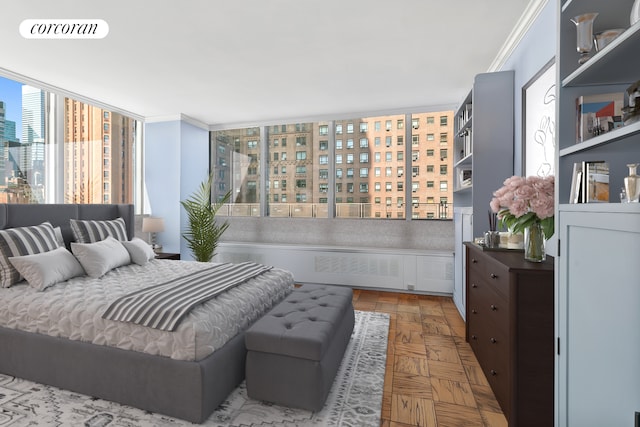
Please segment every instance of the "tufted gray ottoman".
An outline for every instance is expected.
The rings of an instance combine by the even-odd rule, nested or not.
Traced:
[[[246,364],[246,384],[249,397],[282,405],[316,411],[322,408],[329,392],[353,330],[354,322],[354,312],[352,304],[352,289],[344,287],[317,285],[305,285],[296,289],[284,300],[257,322],[246,332],[245,341],[248,352]]]

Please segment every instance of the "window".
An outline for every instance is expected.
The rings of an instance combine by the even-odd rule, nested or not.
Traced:
[[[385,200],[386,207],[387,206],[391,206],[392,204],[392,199],[391,197],[387,197]]]
[[[440,143],[441,145],[444,144],[446,145],[448,141],[448,134],[446,133],[440,133]]]
[[[434,124],[434,117],[432,116],[427,116],[426,122],[428,123],[426,124]]]
[[[448,182],[446,181],[440,181],[440,191],[442,192],[446,192],[448,189]]]
[[[431,141],[442,132],[449,136],[449,128],[436,128],[432,121],[445,114],[420,114],[341,119],[334,122],[321,122],[272,126],[254,129],[250,138],[244,133],[233,139],[227,150],[223,163],[237,162],[250,164],[245,171],[228,172],[226,189],[235,188],[228,184],[242,185],[247,178],[257,184],[253,189],[256,196],[261,186],[271,192],[277,187],[279,204],[288,198],[292,202],[310,204],[306,207],[298,207],[295,215],[287,209],[281,209],[278,215],[318,217],[334,216],[340,218],[358,217],[383,218],[417,217],[424,219],[430,210],[424,202],[410,216],[401,208],[396,208],[396,202],[403,206],[403,195],[410,185],[416,197],[425,200],[428,196],[427,191],[451,198],[449,185],[446,192],[436,192],[425,187],[426,177],[435,178],[433,182],[450,181],[452,170],[446,157],[448,146],[435,147]],[[260,133],[263,129],[274,133],[267,148],[268,162],[276,162],[267,169],[273,178],[260,174],[260,152]],[[379,196],[383,186],[393,202],[393,210],[371,203],[367,194],[372,186]],[[405,173],[407,159],[404,151],[406,127],[411,124],[411,175]],[[433,171],[422,180],[422,189],[413,187],[420,177],[420,171],[424,174],[429,170]],[[290,167],[287,175],[283,164],[288,155],[293,160],[294,170]],[[327,199],[330,182],[335,180],[335,197]],[[275,205],[272,209],[260,207],[259,211],[266,212],[273,216],[279,208]],[[294,138],[295,148],[287,149],[286,144],[284,137]],[[286,178],[295,182],[290,189],[284,189]],[[435,177],[433,168],[447,166],[438,170],[444,174]],[[274,200],[274,194],[269,194],[263,199],[270,203]],[[257,200],[252,208],[237,207],[237,210],[256,210]],[[335,129],[335,140],[327,137],[331,129]],[[441,214],[437,208],[430,207],[438,219]],[[244,146],[234,154],[229,150]],[[442,161],[431,160],[439,154]],[[375,150],[370,151],[372,137]],[[375,163],[372,172],[369,162]],[[381,149],[383,142],[386,147],[385,152]],[[349,138],[342,138],[343,132]],[[452,216],[453,208],[448,211]],[[335,153],[334,158],[328,153]],[[218,164],[211,164],[217,169]]]
[[[374,203],[376,204],[380,204],[381,202],[381,198],[379,197],[375,197],[374,199]]]
[[[426,186],[427,184],[427,188],[434,188],[434,181],[427,181]]]
[[[440,165],[440,175],[447,175],[447,165]]]
[[[418,191],[419,189],[419,182],[415,181],[413,181],[412,184],[412,192],[414,193]]]
[[[440,126],[447,126],[448,122],[448,116],[440,116]]]

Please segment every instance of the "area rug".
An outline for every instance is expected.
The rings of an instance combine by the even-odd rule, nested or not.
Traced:
[[[388,334],[389,318],[388,314],[356,311],[354,331],[324,408],[317,412],[292,409],[249,399],[243,382],[220,406],[203,425],[209,427],[283,426],[290,427],[335,426],[380,426],[380,419]],[[194,425],[184,421],[119,404],[0,374],[0,426],[22,427],[49,426],[122,427],[170,427]]]

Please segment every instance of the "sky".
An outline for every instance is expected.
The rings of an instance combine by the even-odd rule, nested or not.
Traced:
[[[24,84],[6,78],[0,77],[0,101],[5,101],[5,119],[16,122],[16,132],[21,133],[22,113],[22,85]],[[20,138],[21,134],[16,136]]]

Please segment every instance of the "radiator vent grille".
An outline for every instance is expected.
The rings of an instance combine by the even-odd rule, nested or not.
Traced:
[[[399,277],[402,273],[399,259],[387,259],[371,257],[356,257],[344,255],[321,255],[315,256],[315,272],[322,273],[327,273],[355,275],[383,276],[384,277]]]

